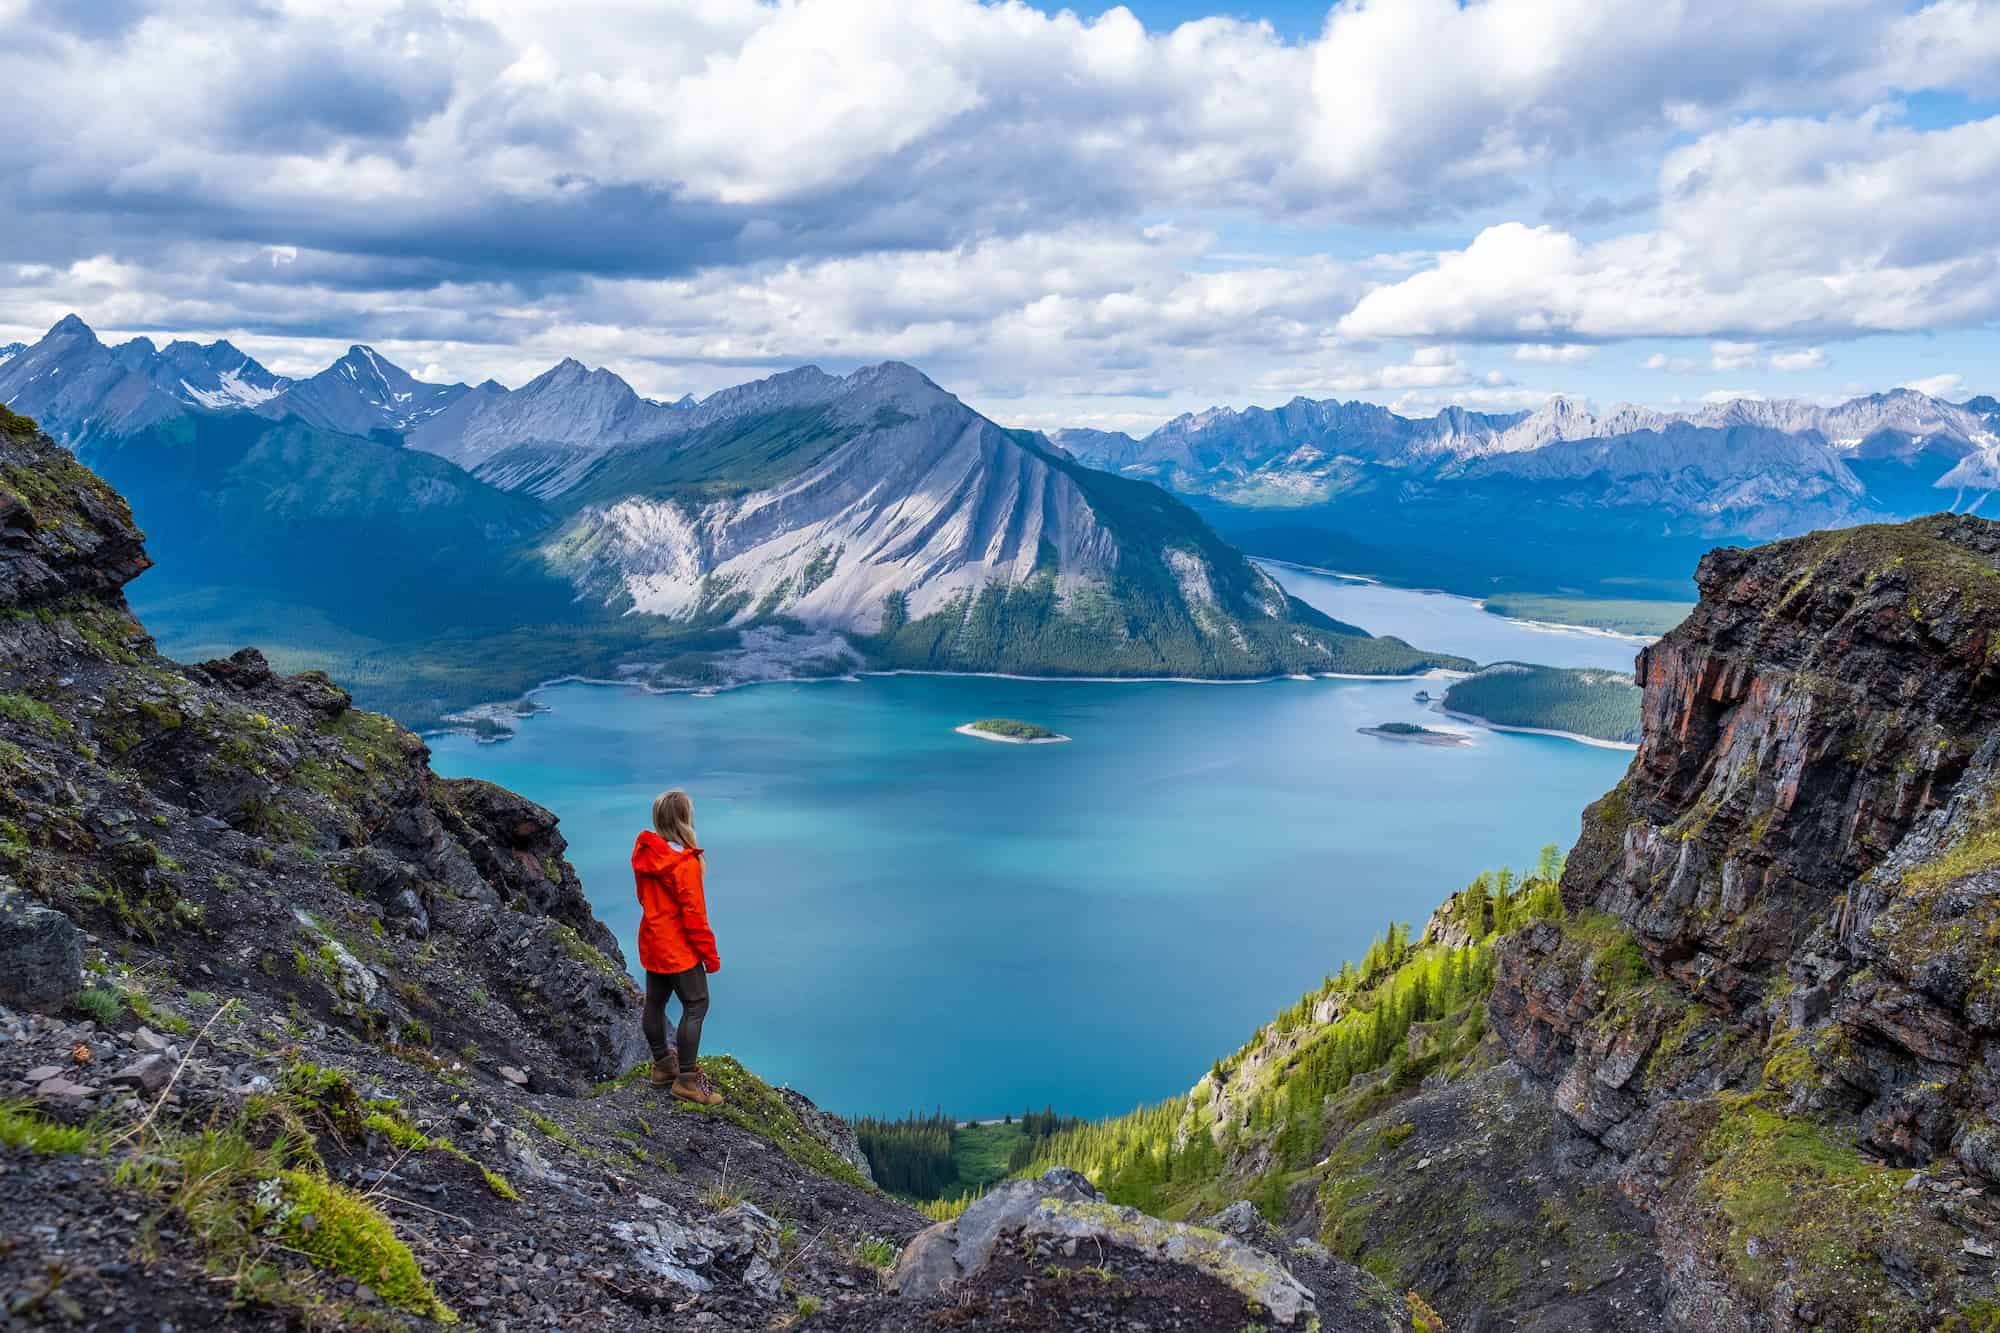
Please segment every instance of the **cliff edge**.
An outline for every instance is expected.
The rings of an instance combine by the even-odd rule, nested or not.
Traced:
[[[1702,600],[1685,623],[1639,656],[1645,736],[1626,779],[1590,809],[1560,884],[1567,920],[1534,924],[1501,945],[1490,1015],[1508,1054],[1553,1090],[1554,1113],[1604,1155],[1598,1168],[1650,1218],[1664,1271],[1664,1311],[1678,1328],[1994,1328],[2000,1161],[1994,1036],[2000,1029],[2000,728],[2000,523],[1942,514],[1903,525],[1856,528],[1706,556],[1697,574]]]

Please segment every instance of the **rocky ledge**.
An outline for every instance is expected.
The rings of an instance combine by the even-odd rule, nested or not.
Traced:
[[[1580,1145],[1572,1155],[1645,1211],[1664,1270],[1663,1314],[1677,1327],[1706,1330],[1998,1327],[2000,1106],[2000,701],[2000,524],[1943,514],[1901,526],[1860,528],[1706,556],[1697,575],[1703,599],[1687,621],[1639,657],[1646,734],[1625,781],[1591,808],[1561,884],[1567,919],[1535,923],[1502,946],[1490,1014],[1507,1053],[1551,1089],[1554,1110]]]

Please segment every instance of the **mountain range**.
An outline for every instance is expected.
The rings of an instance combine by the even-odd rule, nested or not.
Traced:
[[[1766,541],[1819,528],[1910,517],[1940,510],[1978,511],[2000,484],[2000,403],[1987,396],[1956,404],[1905,388],[1835,404],[1739,399],[1675,413],[1625,404],[1597,414],[1575,398],[1555,397],[1532,412],[1487,414],[1454,407],[1417,419],[1368,403],[1298,398],[1276,409],[1219,407],[1178,417],[1143,438],[1094,430],[1058,430],[1051,439],[1083,463],[1160,483],[1188,498],[1223,533],[1252,552],[1478,595],[1499,591],[1566,592],[1590,596],[1682,597],[1698,554],[1721,541]]]
[[[1907,388],[1826,406],[1795,400],[1737,399],[1682,413],[1622,404],[1599,416],[1573,398],[1556,396],[1535,411],[1488,415],[1454,407],[1425,418],[1406,418],[1374,404],[1298,398],[1280,408],[1213,409],[1178,417],[1141,439],[1114,432],[1064,429],[1051,438],[1083,462],[1243,504],[1286,505],[1333,499],[1371,465],[1437,483],[1509,478],[1531,481],[1598,480],[1608,503],[1656,505],[1713,520],[1790,529],[1802,520],[1796,506],[1823,501],[1845,520],[1875,517],[1864,465],[1888,460],[1910,467],[1938,492],[1936,509],[1979,500],[1954,493],[2000,488],[2000,411],[1990,397],[1953,404]],[[1743,488],[1752,477],[1768,484]]]
[[[520,387],[427,384],[363,345],[306,380],[276,376],[226,342],[105,345],[74,315],[0,365],[0,403],[37,421],[131,498],[159,566],[132,594],[171,649],[207,652],[223,634],[271,642],[288,665],[332,663],[368,700],[416,722],[562,674],[620,675],[654,684],[715,684],[779,673],[850,671],[858,666],[1234,678],[1307,671],[1409,672],[1461,662],[1339,624],[1297,601],[1158,486],[1085,467],[1036,433],[1001,428],[907,365],[889,362],[838,377],[809,366],[676,404],[642,398],[616,375],[568,359]]]

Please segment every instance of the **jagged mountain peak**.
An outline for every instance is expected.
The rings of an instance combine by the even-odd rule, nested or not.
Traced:
[[[253,407],[276,395],[288,384],[223,340],[201,347],[187,340],[171,342],[163,351],[149,337],[139,336],[109,348],[74,314],[57,322],[39,342],[0,359],[0,399],[43,423],[52,434],[73,442],[99,433],[128,434],[190,409],[235,410]]]

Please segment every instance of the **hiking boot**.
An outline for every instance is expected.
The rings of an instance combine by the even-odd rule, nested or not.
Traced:
[[[680,1074],[677,1053],[670,1050],[664,1058],[655,1058],[652,1062],[650,1077],[651,1085],[656,1088],[667,1086],[675,1081]]]
[[[698,1105],[712,1106],[724,1103],[725,1097],[714,1089],[698,1065],[693,1065],[681,1072],[673,1082],[671,1090],[675,1097]]]

